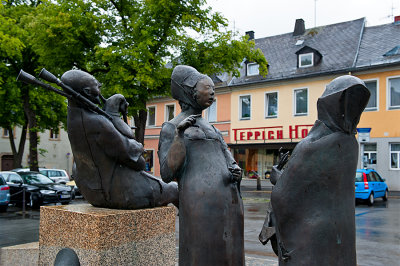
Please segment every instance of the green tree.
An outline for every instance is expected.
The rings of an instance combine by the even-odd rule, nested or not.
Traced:
[[[129,113],[135,120],[137,140],[143,143],[147,116],[146,102],[156,96],[169,94],[169,82],[173,64],[188,64],[209,75],[227,71],[238,76],[237,68],[244,59],[259,62],[261,74],[267,74],[267,63],[261,51],[254,49],[254,42],[249,42],[245,37],[235,40],[232,32],[227,30],[227,21],[218,13],[213,13],[204,0],[93,0],[89,1],[77,0],[59,0],[57,1],[46,1],[39,7],[42,11],[32,18],[31,26],[34,30],[34,49],[40,56],[40,63],[54,66],[50,69],[62,69],[74,66],[93,74],[103,83],[103,95],[109,96],[115,93],[122,93],[130,103]]]
[[[66,123],[66,104],[65,99],[53,93],[48,92],[41,88],[26,85],[16,81],[20,68],[30,73],[35,73],[41,66],[39,62],[37,53],[34,52],[30,39],[32,32],[29,31],[28,25],[30,17],[34,16],[37,8],[42,1],[10,1],[2,1],[0,9],[0,102],[3,107],[0,112],[0,126],[9,130],[10,134],[10,143],[14,158],[14,167],[21,167],[27,129],[29,129],[29,167],[33,170],[38,170],[38,147],[39,139],[37,133],[45,129],[58,128],[60,122]],[[18,150],[14,141],[14,133],[12,130],[15,126],[22,127],[22,132]]]
[[[106,14],[110,15],[106,23],[110,33],[106,41],[108,47],[98,47],[96,53],[99,64],[92,67],[101,69],[107,67],[101,63],[107,63],[110,70],[104,75],[103,79],[107,85],[108,93],[119,93],[124,94],[130,104],[130,109],[135,121],[137,140],[143,143],[147,114],[145,107],[147,101],[157,95],[165,95],[169,93],[169,81],[172,69],[165,66],[167,62],[178,63],[176,59],[182,64],[189,64],[208,74],[213,74],[225,71],[238,75],[237,68],[245,57],[260,64],[262,75],[267,73],[267,63],[261,51],[254,50],[254,43],[249,42],[244,38],[237,41],[232,38],[232,32],[226,30],[227,22],[219,13],[213,13],[204,0],[176,0],[172,1],[162,0],[149,0],[143,1],[137,0],[103,1],[94,1],[98,7],[104,9]],[[191,51],[197,51],[202,57],[191,56]],[[192,36],[197,35],[196,39]]]

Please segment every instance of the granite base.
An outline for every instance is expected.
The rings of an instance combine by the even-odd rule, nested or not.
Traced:
[[[39,235],[39,265],[53,265],[57,253],[63,248],[67,247],[75,250],[82,265],[176,265],[175,246],[175,207],[165,207],[137,210],[119,210],[94,207],[88,203],[79,205],[55,206],[41,206],[40,230]]]

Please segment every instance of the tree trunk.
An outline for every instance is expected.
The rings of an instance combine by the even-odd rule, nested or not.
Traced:
[[[9,133],[9,137],[11,149],[13,154],[13,169],[20,168],[22,168],[22,160],[25,146],[27,129],[28,122],[26,120],[25,123],[22,128],[19,145],[17,150],[15,145],[14,136],[15,132],[12,130],[11,126],[7,128]]]
[[[28,162],[30,170],[33,171],[39,171],[38,162],[38,151],[37,147],[38,145],[37,124],[36,116],[35,112],[31,108],[29,101],[29,90],[25,89],[23,97],[24,101],[24,111],[25,115],[28,119],[29,131],[29,158]]]
[[[136,140],[144,145],[144,140],[145,130],[147,118],[147,110],[139,110],[137,115],[132,116],[134,117],[134,119],[136,128],[135,131],[135,136]]]

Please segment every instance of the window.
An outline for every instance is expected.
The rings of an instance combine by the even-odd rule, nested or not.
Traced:
[[[165,121],[169,121],[173,119],[175,115],[175,105],[171,104],[173,105],[166,105],[165,108]]]
[[[128,124],[131,128],[136,126],[135,125],[134,117],[133,116],[128,119]]]
[[[363,182],[363,173],[361,172],[356,172],[356,175],[355,182]]]
[[[246,120],[250,119],[251,113],[251,99],[250,95],[244,95],[246,96],[241,96],[239,97],[240,117],[241,120]]]
[[[313,53],[308,53],[304,54],[299,54],[299,67],[308,67],[313,66]]]
[[[3,132],[2,136],[5,137],[9,137],[9,133],[8,129],[3,128]]]
[[[377,162],[377,148],[375,143],[373,144],[364,144],[364,158],[367,158],[367,163],[370,164],[376,164]]]
[[[145,160],[145,171],[149,173],[154,174],[154,150],[146,150],[143,154],[143,156]]]
[[[369,101],[365,109],[366,111],[377,110],[377,81],[375,80],[373,81],[365,81],[365,84],[367,88],[371,94]]]
[[[216,122],[217,120],[217,104],[215,100],[210,107],[206,110],[206,119],[210,122]]]
[[[390,144],[390,150],[391,164],[390,168],[393,169],[400,169],[400,143],[393,143],[395,144]]]
[[[17,184],[20,183],[18,184],[23,184],[23,181],[21,177],[17,174],[10,174],[8,178],[8,182],[9,182]]]
[[[58,140],[59,138],[59,130],[58,128],[56,129],[50,129],[50,137],[49,135],[50,140]]]
[[[277,92],[272,92],[274,93],[266,93],[265,96],[265,117],[268,118],[277,117],[278,111],[278,97]]]
[[[383,182],[383,180],[380,175],[376,172],[372,172],[369,174],[373,175],[374,178],[376,182]]]
[[[152,107],[148,107],[148,113],[147,122],[147,126],[155,126],[156,122],[155,119],[156,111],[156,107],[154,106],[150,106]]]
[[[294,90],[294,95],[295,115],[307,115],[308,109],[308,93],[307,89],[298,89]]]
[[[247,64],[247,75],[249,76],[258,75],[259,73],[259,65],[256,63],[251,63]]]
[[[389,89],[389,109],[395,109],[400,108],[400,77],[396,77],[398,78],[390,78],[388,79]]]

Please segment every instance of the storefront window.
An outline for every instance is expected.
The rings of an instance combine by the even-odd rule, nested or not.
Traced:
[[[243,171],[243,177],[248,178],[257,178],[258,176],[261,178],[269,178],[273,165],[277,164],[279,160],[279,151],[274,149],[233,149],[234,158]]]

